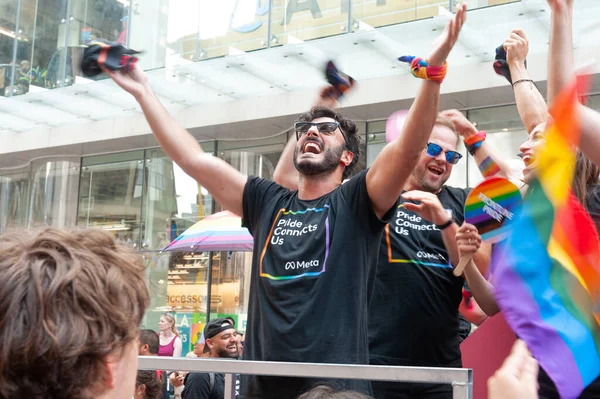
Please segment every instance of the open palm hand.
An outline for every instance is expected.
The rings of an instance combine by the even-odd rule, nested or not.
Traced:
[[[458,40],[459,34],[466,20],[467,4],[463,3],[457,7],[457,12],[448,24],[443,32],[434,43],[434,48],[428,59],[429,65],[435,66],[439,66],[443,65],[456,42]]]

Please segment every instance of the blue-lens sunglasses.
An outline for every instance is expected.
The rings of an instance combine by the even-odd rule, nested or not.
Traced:
[[[455,151],[449,150],[445,152],[445,158],[448,163],[453,164],[457,164],[462,157],[462,155]],[[436,157],[443,151],[442,147],[437,144],[433,143],[427,143],[427,155],[432,157]]]

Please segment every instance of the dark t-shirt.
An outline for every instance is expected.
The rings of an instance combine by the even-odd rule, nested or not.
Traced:
[[[182,399],[223,399],[225,391],[225,383],[224,374],[214,373],[214,378],[212,390],[210,386],[210,373],[189,373],[184,380],[184,389],[182,393]],[[236,379],[236,390],[239,390],[239,379]]]
[[[386,229],[380,250],[379,264],[369,317],[370,360],[372,364],[383,365],[462,367],[459,345],[458,309],[462,295],[463,278],[454,276],[448,253],[445,247],[440,230],[414,213],[405,209],[400,198],[395,213]],[[459,226],[464,221],[464,206],[469,190],[444,186],[438,195],[439,200]]]
[[[368,364],[367,310],[374,283],[378,251],[385,222],[378,219],[373,210],[366,188],[366,170],[321,198],[309,201],[299,200],[297,191],[290,191],[273,182],[251,176],[245,186],[243,202],[243,223],[254,237],[254,247],[247,329],[243,359],[250,360],[357,364]],[[242,376],[242,398],[295,398],[319,380],[311,379]],[[370,384],[365,381],[336,381],[340,387],[370,394]]]

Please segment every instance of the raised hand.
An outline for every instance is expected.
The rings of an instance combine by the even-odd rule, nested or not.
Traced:
[[[330,85],[323,88],[319,93],[317,100],[315,101],[315,105],[333,109],[337,107],[338,98],[338,94],[335,88],[331,85]]]
[[[516,29],[511,32],[510,36],[506,39],[503,45],[507,53],[507,61],[509,65],[524,65],[528,52],[528,40],[524,32],[520,29]]]
[[[458,230],[456,236],[457,246],[459,254],[461,258],[465,256],[473,256],[479,249],[481,245],[482,240],[480,235],[479,235],[475,226],[471,224],[465,222]]]
[[[441,115],[448,117],[452,121],[456,128],[458,132],[463,138],[468,137],[477,133],[478,131],[476,127],[459,111],[455,109],[450,110],[441,111]]]
[[[457,6],[457,10],[453,19],[449,22],[444,31],[435,41],[433,50],[427,60],[430,66],[439,66],[443,65],[453,47],[458,39],[459,34],[466,19],[467,5],[468,4],[464,3]]]
[[[134,65],[134,67],[129,72],[119,71],[111,71],[101,65],[100,67],[106,75],[107,75],[118,85],[126,91],[133,95],[137,99],[147,90],[147,78],[145,74],[141,69]]]
[[[514,398],[525,399],[537,399],[537,378],[539,369],[537,362],[531,355],[525,344],[522,340],[517,340],[513,346],[511,353],[506,359],[503,364],[488,381],[488,399],[510,399]]]

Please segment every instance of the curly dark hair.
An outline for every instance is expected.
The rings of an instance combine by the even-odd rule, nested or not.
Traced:
[[[162,387],[163,383],[162,378],[159,378],[155,370],[138,370],[137,374],[136,383],[136,387],[143,385],[145,386],[144,399],[162,399]]]
[[[98,382],[103,374],[108,355],[119,354],[137,338],[139,326],[149,302],[142,259],[133,249],[117,244],[111,234],[98,229],[67,229],[45,228],[40,230],[18,230],[0,236],[0,348],[0,398],[34,398],[57,399],[86,398],[103,392],[90,392],[104,389]]]
[[[358,133],[358,129],[355,123],[341,114],[329,108],[317,106],[312,108],[309,112],[304,113],[300,115],[298,120],[301,122],[310,122],[317,118],[326,117],[331,118],[339,122],[341,130],[345,138],[347,149],[354,154],[353,160],[344,170],[342,178],[345,179],[351,176],[360,156],[360,139]]]

